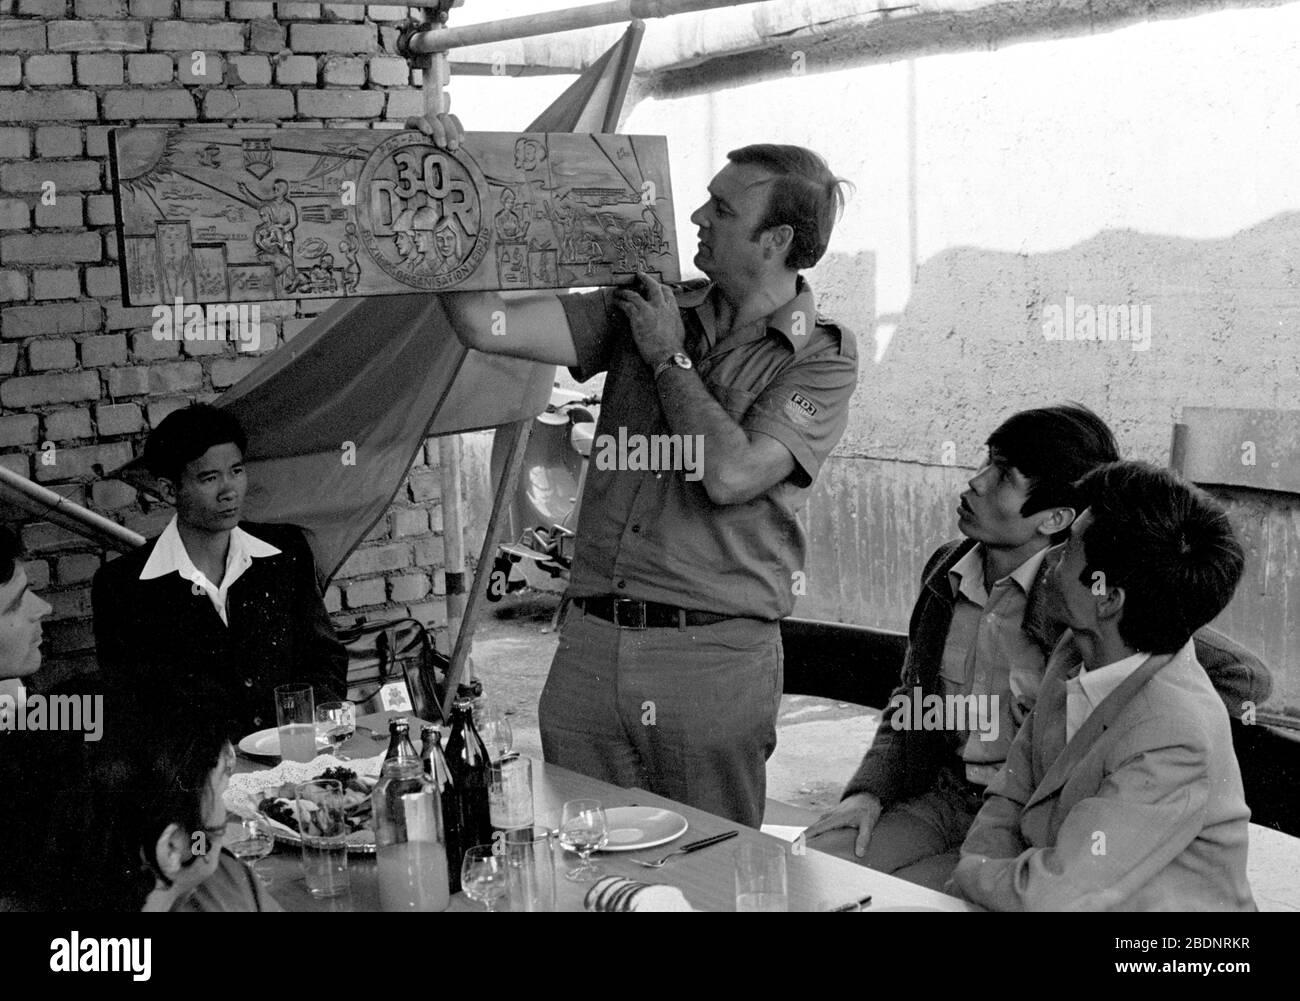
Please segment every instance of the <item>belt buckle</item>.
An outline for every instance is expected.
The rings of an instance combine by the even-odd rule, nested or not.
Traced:
[[[613,599],[614,622],[619,627],[633,630],[642,631],[647,628],[646,603],[635,599],[617,598]],[[637,609],[637,614],[633,616],[633,621],[629,623],[624,622],[621,610],[629,606]]]

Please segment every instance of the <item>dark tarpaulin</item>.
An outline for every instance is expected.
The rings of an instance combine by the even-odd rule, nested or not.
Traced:
[[[250,486],[245,512],[249,521],[298,524],[307,531],[322,581],[330,579],[392,502],[425,438],[494,427],[533,417],[546,408],[554,378],[554,367],[465,350],[455,337],[436,294],[413,294],[344,300],[330,307],[292,340],[265,358],[252,373],[218,399],[215,405],[237,415],[248,436],[247,466]],[[643,28],[635,21],[619,42],[590,67],[525,131],[614,132]],[[110,475],[148,489],[151,479],[138,458]]]

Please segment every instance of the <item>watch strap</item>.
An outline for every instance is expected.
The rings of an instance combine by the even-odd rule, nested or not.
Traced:
[[[672,368],[682,367],[685,371],[685,366],[680,366],[676,359],[678,353],[674,352],[657,365],[653,374],[653,379],[656,383],[660,376],[666,371]]]

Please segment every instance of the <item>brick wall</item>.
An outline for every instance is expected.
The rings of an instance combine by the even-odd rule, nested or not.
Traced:
[[[213,399],[245,374],[255,359],[236,356],[234,343],[155,341],[150,334],[151,310],[121,306],[107,165],[107,132],[112,127],[139,125],[397,128],[422,107],[418,77],[392,52],[405,7],[195,0],[0,0],[0,463],[146,536],[158,532],[171,511],[141,507],[133,490],[97,476],[137,454],[149,429],[178,406]],[[327,590],[326,604],[339,623],[409,613],[434,627],[444,627],[440,493],[435,442],[421,456],[395,502]],[[55,606],[47,624],[46,682],[94,666],[88,587],[104,554],[56,526],[0,511],[0,517],[20,522],[33,583]],[[328,302],[262,303],[263,355],[299,332]]]

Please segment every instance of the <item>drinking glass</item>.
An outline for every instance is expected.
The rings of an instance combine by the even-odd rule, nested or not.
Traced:
[[[223,846],[238,859],[249,864],[250,868],[269,890],[272,884],[272,879],[260,871],[258,863],[272,852],[274,845],[274,838],[269,821],[259,816],[227,824]]]
[[[494,903],[504,897],[508,891],[506,859],[495,853],[492,845],[478,845],[468,849],[465,853],[462,865],[461,882],[462,889],[469,898],[483,904],[488,912],[495,911]]]
[[[355,704],[349,701],[326,702],[316,707],[315,714],[317,736],[331,745],[332,753],[340,760],[351,760],[341,751],[342,744],[352,736],[356,729]]]
[[[316,737],[313,691],[310,685],[291,684],[278,686],[274,690],[282,761],[310,762],[315,757]]]
[[[504,830],[533,825],[534,819],[531,761],[516,754],[511,754],[489,765],[489,799],[490,821],[494,830]]]
[[[734,853],[735,866],[736,912],[788,912],[787,877],[784,845],[769,843],[750,843],[743,846]]]
[[[302,843],[302,859],[307,888],[312,895],[319,898],[335,897],[347,893],[350,887],[346,843],[347,827],[342,783],[333,779],[319,779],[295,785],[295,806]]]
[[[604,875],[604,870],[589,860],[590,853],[606,846],[608,834],[606,816],[601,801],[592,799],[578,799],[565,802],[562,809],[562,818],[560,830],[560,842],[566,849],[578,853],[581,859],[581,865],[565,873],[567,879],[577,882],[591,881]]]
[[[555,910],[556,893],[554,847],[556,833],[544,826],[525,826],[504,831],[498,836],[496,848],[502,853],[507,863],[509,908],[511,912],[551,912]]]

